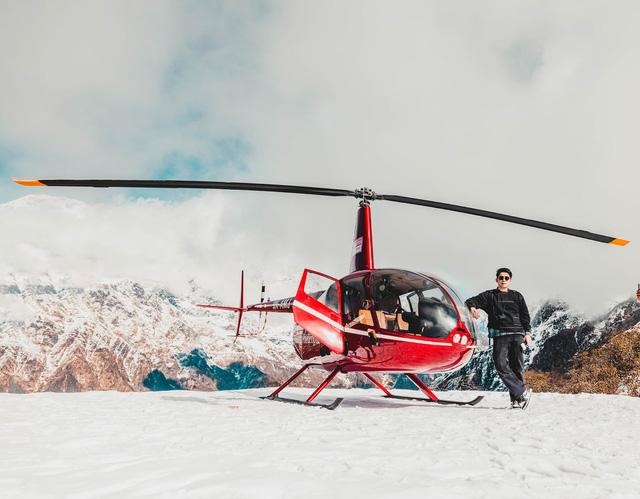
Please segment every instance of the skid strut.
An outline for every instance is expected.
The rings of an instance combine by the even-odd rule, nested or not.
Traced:
[[[428,396],[430,400],[434,402],[438,402],[439,400],[435,394],[419,379],[417,375],[412,373],[409,373],[405,375],[424,393]]]
[[[385,395],[389,397],[393,397],[392,393],[380,382],[368,373],[365,372],[364,375],[367,378],[376,386],[385,393]]]
[[[418,377],[416,374],[410,373],[405,373],[406,376],[429,398],[394,395],[380,382],[368,373],[363,373],[375,386],[385,393],[385,397],[388,398],[404,400],[415,400],[425,402],[431,402],[443,405],[476,405],[485,397],[479,396],[469,401],[459,401],[439,399]]]
[[[267,400],[271,400],[310,406],[320,407],[332,410],[338,407],[344,399],[339,397],[329,404],[312,403],[315,399],[335,377],[340,371],[341,367],[336,367],[327,377],[305,401],[294,399],[280,397],[279,393],[307,369],[312,364],[307,364],[300,369],[291,377],[286,381],[271,394],[262,398]]]

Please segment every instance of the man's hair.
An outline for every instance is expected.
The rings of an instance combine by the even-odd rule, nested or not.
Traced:
[[[502,273],[508,273],[511,279],[512,277],[512,272],[509,268],[503,267],[501,268],[499,268],[496,272],[496,279]]]

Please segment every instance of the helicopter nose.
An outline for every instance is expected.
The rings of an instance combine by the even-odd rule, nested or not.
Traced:
[[[453,330],[453,334],[452,341],[454,344],[466,345],[472,343],[472,339],[468,331],[463,325],[459,325]]]

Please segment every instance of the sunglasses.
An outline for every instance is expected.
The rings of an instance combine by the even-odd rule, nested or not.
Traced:
[[[511,279],[510,276],[500,276],[499,275],[498,280],[503,281],[509,281]]]

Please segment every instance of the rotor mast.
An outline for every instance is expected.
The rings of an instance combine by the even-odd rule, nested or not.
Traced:
[[[357,213],[355,230],[354,234],[350,272],[354,272],[362,270],[370,270],[374,269],[374,261],[372,231],[370,201],[376,198],[376,194],[370,189],[365,187],[355,191],[356,197],[360,198],[359,207]]]

